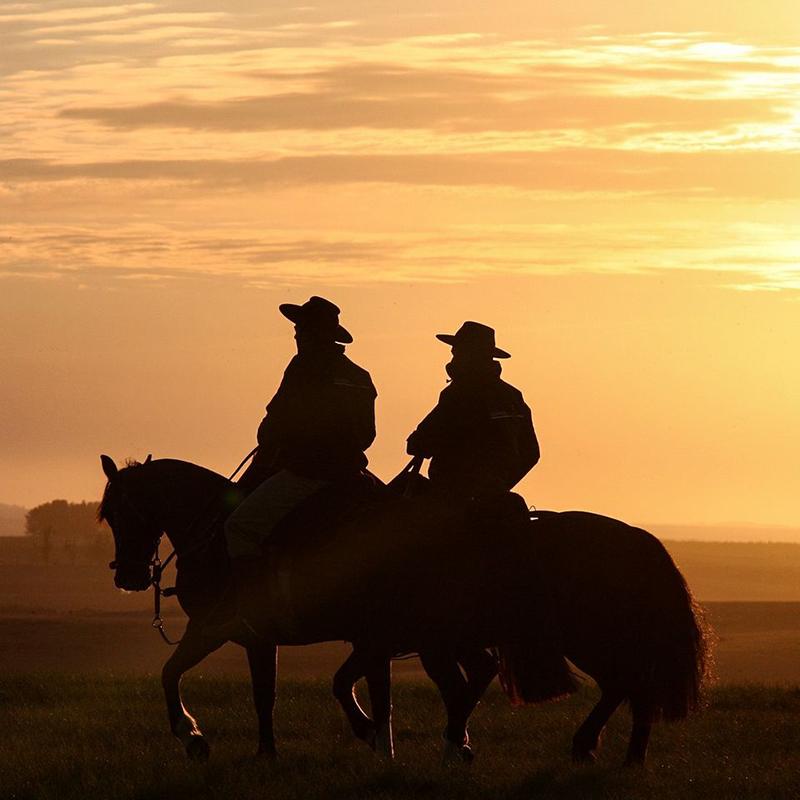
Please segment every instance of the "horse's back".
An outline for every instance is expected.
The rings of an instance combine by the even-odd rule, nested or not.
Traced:
[[[557,598],[567,656],[601,683],[628,679],[632,685],[650,674],[653,714],[680,719],[696,702],[706,664],[707,650],[703,625],[686,582],[663,544],[647,531],[607,517],[584,512],[544,513],[531,525],[535,551],[541,559],[542,574],[553,576],[552,589]],[[660,685],[664,696],[657,696]]]
[[[561,578],[565,575],[591,575],[601,582],[593,586],[607,584],[626,587],[643,585],[654,578],[672,578],[679,573],[671,557],[661,542],[648,531],[609,517],[582,511],[538,512],[530,527],[532,550],[541,560],[542,565],[554,567]]]

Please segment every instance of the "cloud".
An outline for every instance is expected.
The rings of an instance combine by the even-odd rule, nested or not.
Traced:
[[[592,86],[592,77],[570,72],[500,76],[483,73],[410,69],[392,65],[361,64],[291,77],[312,83],[310,90],[219,100],[169,100],[123,106],[75,106],[59,111],[62,118],[94,121],[113,128],[130,129],[151,127],[225,131],[300,129],[321,131],[352,128],[399,129],[424,128],[454,132],[507,131],[538,131],[554,129],[592,130],[632,125],[662,129],[701,130],[755,120],[764,123],[784,121],[788,114],[770,98],[701,98],[649,95],[601,94],[602,86]],[[636,72],[632,71],[628,79],[635,80]]]
[[[372,8],[355,21],[351,5],[299,9],[281,0],[264,9],[248,0],[232,0],[221,7],[205,0],[163,0],[112,7],[59,0],[17,8],[0,68],[16,73],[4,84],[0,145],[0,193],[20,225],[54,220],[60,235],[27,246],[16,242],[5,267],[19,274],[20,264],[41,274],[114,276],[237,276],[250,282],[334,273],[342,280],[454,277],[482,271],[569,270],[707,269],[709,264],[760,258],[753,249],[728,252],[718,243],[694,250],[682,232],[679,246],[663,240],[661,210],[675,218],[726,216],[721,202],[742,208],[752,200],[796,201],[800,192],[797,49],[692,32],[562,31],[509,24],[499,33],[492,18],[440,9],[433,21]],[[489,229],[468,238],[446,228],[462,219],[501,220],[506,211],[516,219],[561,216],[569,231],[515,240],[515,251]],[[653,203],[652,238],[648,245],[644,228],[586,238],[583,221],[614,212],[629,219],[627,203]],[[175,226],[158,234],[131,233],[130,220],[151,220]],[[92,219],[110,235],[68,233],[60,226]],[[254,231],[261,210],[285,231]],[[785,264],[776,249],[765,248],[767,268]],[[385,231],[426,228],[432,240]],[[307,204],[313,205],[320,228],[309,230]],[[565,248],[564,236],[578,236],[580,243]],[[219,228],[215,239],[204,228]]]
[[[7,23],[39,22],[50,23],[85,22],[108,17],[124,17],[144,11],[151,11],[159,6],[153,3],[134,3],[109,6],[97,6],[56,8],[48,11],[40,10],[32,10],[41,7],[41,3],[23,5],[19,13],[10,13],[0,14],[0,22]]]
[[[260,237],[235,233],[229,235],[190,233],[164,228],[120,227],[112,233],[89,228],[29,226],[23,238],[13,228],[3,237],[5,246],[0,254],[0,277],[13,278],[60,279],[86,283],[119,279],[134,280],[172,280],[233,276],[246,280],[262,279],[267,276],[313,275],[338,270],[343,274],[374,272],[394,256],[397,248],[388,241],[379,242],[317,237],[291,238],[281,231],[267,231]]]
[[[444,282],[468,280],[481,275],[651,274],[703,274],[722,288],[792,290],[800,283],[799,249],[792,241],[794,226],[740,223],[712,226],[700,239],[694,222],[587,222],[579,226],[544,224],[475,226],[424,233],[321,235],[310,229],[292,237],[282,230],[244,231],[221,225],[219,230],[189,232],[178,226],[126,226],[110,232],[99,227],[27,226],[23,236],[0,229],[5,246],[0,253],[0,278],[13,279],[59,280],[76,284],[106,286],[118,280],[227,281],[256,286],[299,285],[316,282],[360,285],[396,281]]]
[[[445,186],[502,186],[531,191],[582,192],[637,192],[658,195],[689,195],[785,199],[800,197],[800,159],[792,152],[749,151],[645,152],[631,150],[566,148],[552,151],[449,154],[291,156],[269,160],[243,159],[128,160],[103,162],[63,163],[42,159],[0,159],[0,181],[10,184],[88,180],[115,181],[159,181],[201,185],[221,191],[244,186],[297,186],[363,183]]]

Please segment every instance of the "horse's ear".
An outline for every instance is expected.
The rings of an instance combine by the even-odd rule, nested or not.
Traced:
[[[148,454],[144,462],[142,463],[146,464],[150,463],[152,460],[152,453],[150,454]]]
[[[118,469],[114,461],[107,455],[101,455],[101,461],[104,473],[109,480],[113,478],[118,473]]]

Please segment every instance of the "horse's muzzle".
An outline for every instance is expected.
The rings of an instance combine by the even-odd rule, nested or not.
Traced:
[[[116,587],[125,591],[143,591],[149,588],[152,581],[151,571],[149,565],[139,566],[124,565],[117,565],[114,578],[114,582]]]

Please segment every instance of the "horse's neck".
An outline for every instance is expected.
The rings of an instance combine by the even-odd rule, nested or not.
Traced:
[[[224,477],[196,465],[186,462],[165,459],[153,461],[153,480],[157,487],[156,494],[159,498],[157,513],[163,530],[178,554],[207,537],[215,514],[219,509],[220,497],[229,483]]]

